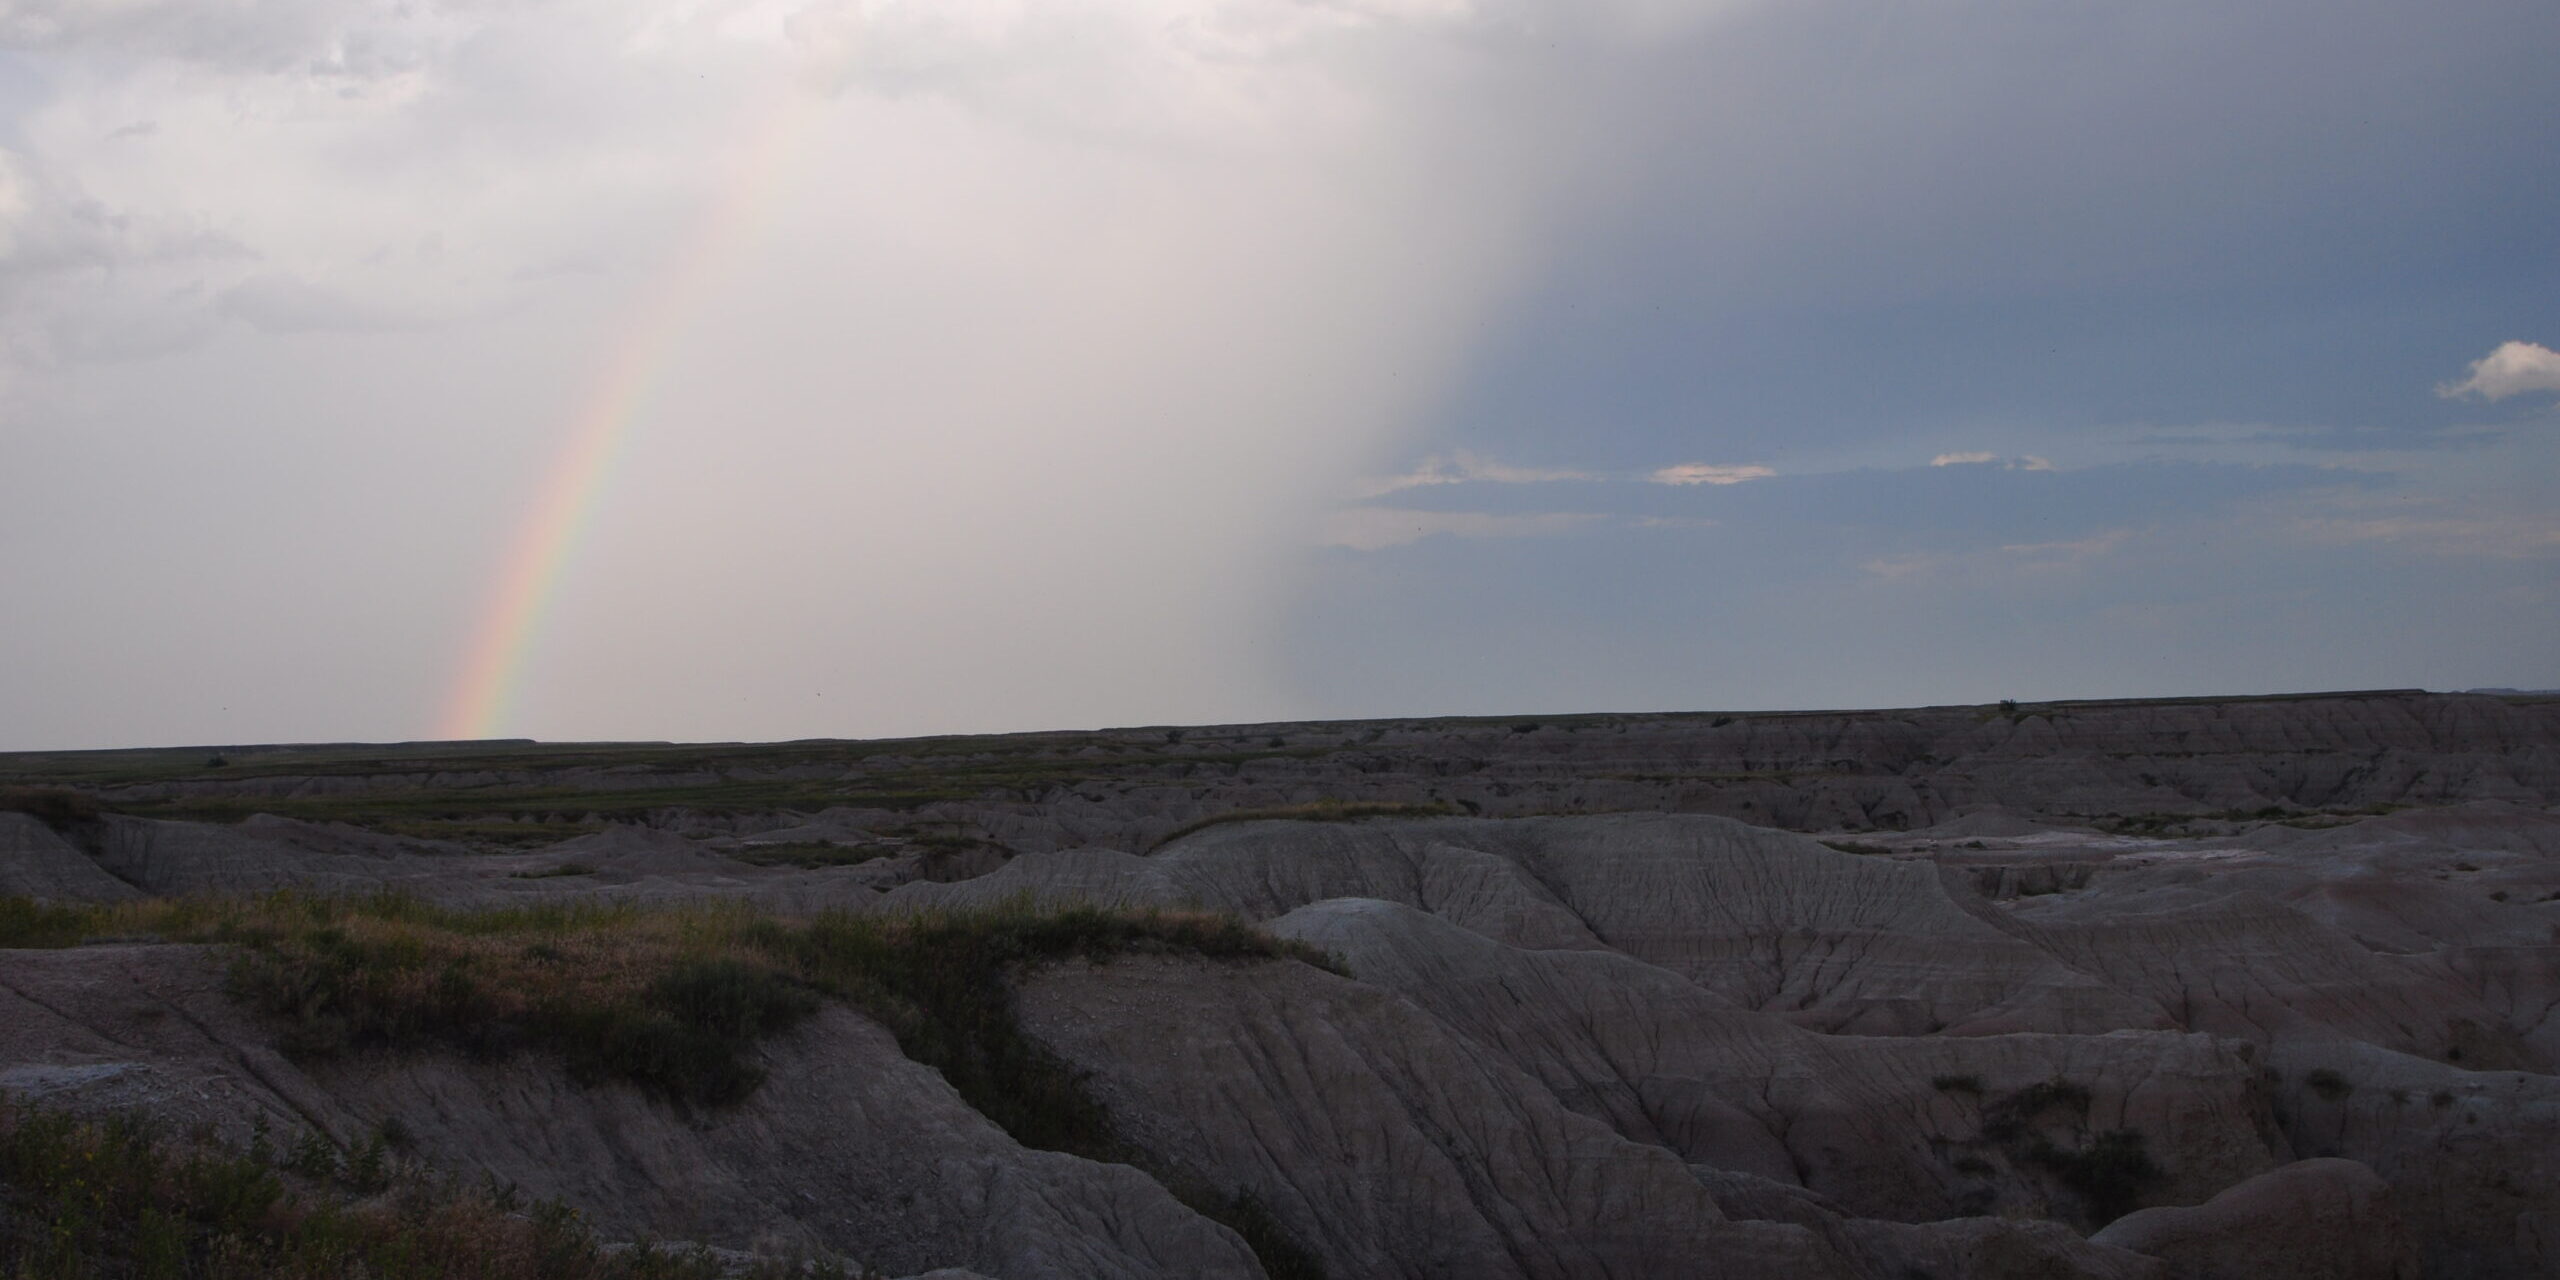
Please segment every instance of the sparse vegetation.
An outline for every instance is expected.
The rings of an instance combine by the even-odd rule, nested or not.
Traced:
[[[593,875],[596,869],[590,865],[573,861],[567,861],[549,867],[512,873],[514,878],[527,879],[561,878]]]
[[[1010,976],[1024,966],[1073,957],[1099,960],[1134,952],[1180,953],[1226,959],[1288,956],[1326,965],[1323,954],[1216,915],[1075,908],[1043,913],[1021,904],[991,911],[907,916],[827,915],[795,922],[720,903],[657,909],[584,903],[459,912],[388,895],[348,901],[276,895],[248,900],[172,899],[99,906],[59,906],[0,898],[0,947],[64,947],[92,938],[141,936],[238,946],[230,982],[236,995],[276,1020],[280,1047],[302,1056],[437,1046],[485,1056],[533,1049],[557,1054],[578,1080],[625,1080],[686,1104],[721,1105],[746,1097],[762,1079],[748,1055],[756,1043],[807,1018],[826,994],[849,999],[891,1027],[911,1056],[942,1069],[971,1101],[1033,1144],[1080,1150],[1099,1129],[1068,1074],[1048,1069],[1039,1050],[1011,1028]]]
[[[2144,1138],[2137,1131],[2118,1129],[2098,1133],[2086,1147],[2066,1150],[2040,1138],[2028,1147],[2028,1158],[2052,1171],[2065,1186],[2081,1196],[2088,1206],[2093,1224],[2102,1225],[2134,1209],[2141,1195],[2164,1175],[2148,1154]]]
[[[1453,806],[1436,802],[1427,804],[1323,800],[1300,805],[1236,810],[1199,819],[1176,828],[1154,843],[1151,849],[1159,849],[1183,837],[1214,826],[1239,822],[1270,820],[1345,822],[1376,818],[1451,817],[1458,812]]]
[[[1836,851],[1863,856],[1890,856],[1893,852],[1889,847],[1862,842],[1839,840],[1824,840],[1819,842]]]
[[[524,1206],[510,1193],[434,1182],[394,1166],[378,1137],[341,1160],[326,1135],[304,1134],[281,1161],[263,1139],[245,1154],[199,1139],[173,1139],[136,1116],[83,1120],[0,1096],[0,1273],[25,1280],[126,1277],[136,1280],[316,1280],[339,1277],[416,1278],[464,1276],[485,1280],[712,1280],[741,1274],[703,1249],[609,1248],[566,1206],[553,1202]],[[751,1277],[841,1278],[856,1274],[831,1261],[805,1266],[776,1262],[748,1271]]]
[[[2325,1101],[2334,1102],[2341,1101],[2352,1093],[2354,1086],[2338,1072],[2329,1068],[2316,1068],[2305,1074],[2304,1083],[2310,1091]]]
[[[2091,1094],[2086,1087],[2073,1081],[2057,1077],[2028,1087],[2008,1099],[2008,1106],[2021,1116],[2031,1117],[2051,1109],[2060,1108],[2085,1113],[2091,1101]]]
[[[758,866],[784,866],[808,869],[856,865],[889,856],[899,850],[899,845],[886,841],[846,844],[823,841],[748,843],[731,852],[730,857]]]
[[[0,812],[14,811],[30,815],[56,831],[65,831],[86,823],[96,821],[102,814],[101,805],[90,795],[69,788],[37,786],[0,789]]]

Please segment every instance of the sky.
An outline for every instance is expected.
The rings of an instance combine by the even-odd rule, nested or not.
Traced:
[[[471,737],[753,740],[1334,717],[1828,707],[2386,687],[2560,687],[2560,7],[2543,0],[2160,0],[2140,6],[1949,0],[0,0],[0,749]]]

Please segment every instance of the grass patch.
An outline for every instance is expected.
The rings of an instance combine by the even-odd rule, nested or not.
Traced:
[[[63,787],[33,786],[0,788],[0,812],[20,812],[34,817],[57,832],[67,831],[98,820],[104,812],[95,798],[82,792]]]
[[[823,841],[797,841],[742,845],[727,854],[736,860],[759,866],[784,866],[805,869],[816,869],[855,865],[881,859],[899,851],[898,844],[883,842],[849,845]]]
[[[2102,1226],[2133,1210],[2142,1194],[2164,1175],[2148,1154],[2143,1136],[2136,1131],[2119,1129],[2098,1133],[2085,1148],[2064,1149],[2039,1139],[2026,1152],[2028,1159],[2052,1171],[2063,1184],[2081,1196],[2089,1207],[2093,1225]]]
[[[1328,955],[1222,915],[1154,910],[1036,909],[1025,899],[991,909],[907,915],[832,913],[794,920],[729,903],[652,907],[566,903],[459,912],[392,895],[339,901],[282,894],[252,899],[166,899],[103,905],[53,905],[0,898],[0,947],[69,947],[96,938],[136,936],[236,946],[230,989],[275,1020],[280,1047],[299,1056],[441,1048],[491,1056],[529,1050],[554,1053],[578,1081],[628,1081],[678,1104],[716,1106],[746,1098],[763,1079],[750,1054],[758,1042],[802,1022],[828,997],[845,999],[890,1028],[906,1056],[940,1071],[967,1101],[1027,1146],[1146,1166],[1087,1089],[1081,1074],[1022,1032],[1015,1014],[1015,981],[1040,964],[1160,953],[1234,962],[1291,958],[1339,971]],[[1321,1267],[1245,1192],[1198,1196],[1253,1245],[1273,1276],[1321,1276]],[[371,1178],[404,1137],[388,1128],[342,1159],[334,1150],[300,1143],[286,1158],[311,1172]]]
[[[978,911],[895,916],[836,913],[792,921],[731,903],[662,907],[564,902],[473,912],[435,907],[398,895],[333,900],[280,893],[253,899],[164,899],[92,906],[0,898],[0,947],[66,947],[101,938],[139,938],[236,946],[230,990],[275,1020],[280,1048],[303,1057],[436,1046],[490,1057],[529,1049],[555,1053],[579,1081],[625,1080],[679,1103],[719,1106],[745,1098],[763,1078],[749,1057],[756,1043],[806,1019],[829,994],[849,1000],[891,1028],[910,1057],[942,1070],[969,1100],[1027,1144],[1065,1150],[1097,1149],[1107,1125],[1012,1021],[1011,979],[1026,967],[1066,959],[1157,953],[1236,959],[1290,957],[1330,965],[1322,952],[1274,938],[1230,917],[1149,910],[1033,909],[1025,903]]]
[[[1228,823],[1274,820],[1346,822],[1377,818],[1419,818],[1457,816],[1458,810],[1444,803],[1413,803],[1324,800],[1298,805],[1237,810],[1205,817],[1175,828],[1150,846],[1149,853],[1199,831]]]
[[[107,1276],[149,1280],[295,1280],[355,1276],[402,1280],[466,1275],[481,1280],[714,1280],[721,1277],[844,1277],[854,1274],[832,1261],[808,1267],[774,1261],[742,1272],[702,1249],[609,1248],[567,1207],[552,1201],[525,1207],[512,1193],[437,1182],[393,1168],[379,1137],[341,1159],[327,1137],[309,1134],[280,1155],[262,1139],[248,1153],[166,1136],[138,1117],[81,1120],[0,1096],[0,1273],[26,1280],[71,1280]]]
[[[1863,856],[1890,856],[1893,851],[1887,847],[1861,842],[1824,840],[1819,842],[1838,852]]]
[[[1297,959],[1332,969],[1331,957],[1302,944],[1277,939],[1230,916],[1154,910],[1110,910],[1077,905],[1049,912],[1019,902],[991,910],[902,916],[839,913],[818,917],[802,928],[773,931],[768,943],[813,984],[840,993],[890,1028],[909,1057],[939,1069],[965,1099],[1027,1146],[1111,1159],[1129,1158],[1100,1108],[1083,1089],[1081,1077],[1021,1031],[1014,1015],[1013,978],[1029,968],[1065,960],[1105,961],[1130,954],[1190,955],[1216,960]]]

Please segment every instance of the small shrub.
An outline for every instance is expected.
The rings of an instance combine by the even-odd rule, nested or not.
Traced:
[[[2132,1210],[2142,1193],[2162,1177],[2162,1172],[2149,1156],[2141,1133],[2119,1129],[2098,1133],[2087,1148],[2071,1151],[2040,1142],[2029,1151],[2029,1158],[2054,1172],[2057,1178],[2086,1201],[2094,1224],[2102,1225]]]
[[[2030,1117],[2050,1109],[2060,1107],[2084,1113],[2092,1100],[2088,1088],[2075,1082],[2057,1077],[2031,1086],[2012,1096],[2009,1103],[2019,1114]]]
[[[347,1183],[358,1191],[367,1194],[376,1194],[390,1186],[392,1175],[392,1165],[388,1145],[378,1135],[349,1151],[344,1162],[344,1177]]]
[[[68,831],[98,820],[103,812],[98,802],[87,794],[64,787],[21,787],[0,789],[0,811],[13,811],[28,814],[58,832]]]
[[[820,841],[744,844],[729,854],[732,858],[759,866],[787,866],[809,869],[856,865],[888,857],[901,846],[886,840],[851,845]]]
[[[2307,1073],[2304,1079],[2306,1086],[2316,1095],[2326,1101],[2339,1102],[2353,1092],[2353,1085],[2338,1072],[2328,1068],[2317,1068]]]
[[[1869,856],[1890,856],[1892,852],[1891,848],[1862,842],[1825,840],[1820,842],[1833,850],[1854,855]]]
[[[709,1280],[729,1274],[707,1251],[605,1250],[573,1212],[556,1204],[521,1217],[487,1196],[413,1180],[393,1194],[355,1204],[333,1187],[290,1185],[254,1150],[245,1154],[204,1143],[171,1141],[133,1116],[86,1121],[0,1097],[0,1274],[37,1280],[103,1277],[293,1280],[327,1276],[468,1276],[486,1280]],[[746,1273],[778,1279],[783,1270],[766,1264]],[[386,1166],[379,1191],[399,1183]]]
[[[104,930],[105,913],[97,907],[80,904],[44,903],[21,897],[0,898],[0,948],[58,948],[72,946]]]
[[[1931,1083],[1937,1091],[1949,1093],[1965,1093],[1980,1095],[1984,1093],[1984,1086],[1980,1076],[1971,1074],[1934,1076]]]
[[[294,1143],[284,1163],[285,1168],[307,1179],[323,1181],[335,1178],[340,1170],[337,1146],[326,1134],[316,1130],[306,1130]]]

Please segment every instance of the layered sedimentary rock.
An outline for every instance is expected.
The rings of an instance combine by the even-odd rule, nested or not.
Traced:
[[[687,1111],[619,1085],[577,1085],[539,1054],[491,1062],[426,1053],[294,1062],[225,991],[217,952],[129,942],[0,954],[0,1088],[80,1110],[138,1106],[177,1122],[350,1134],[397,1116],[429,1163],[564,1197],[608,1229],[774,1252],[824,1246],[893,1273],[955,1267],[987,1278],[1258,1275],[1272,1259],[1192,1206],[1247,1202],[1335,1277],[1785,1275],[1874,1278],[2560,1275],[2560,754],[2560,701],[2389,696],[1801,715],[1279,726],[1042,738],[1023,756],[990,739],[985,768],[1093,762],[1006,793],[723,813],[686,805],[561,823],[570,839],[505,846],[282,816],[219,824],[113,812],[157,787],[337,806],[385,787],[607,789],[837,784],[979,757],[914,747],[845,764],[611,764],[182,781],[93,788],[107,813],[0,817],[0,893],[65,902],[186,893],[403,891],[454,905],[729,898],[771,910],[912,913],[1082,903],[1227,911],[1333,955],[1339,973],[1289,959],[1227,964],[1160,954],[1017,973],[1014,1017],[1101,1102],[1135,1165],[1025,1149],[845,1004],[758,1049],[766,1085],[734,1109]],[[1469,816],[1193,822],[1237,809],[1319,800],[1441,805]]]

